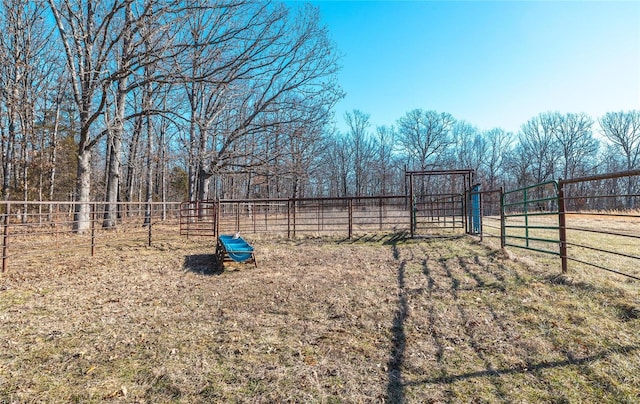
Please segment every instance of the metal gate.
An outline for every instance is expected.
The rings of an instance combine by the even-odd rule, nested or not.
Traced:
[[[443,236],[470,233],[470,200],[473,170],[467,169],[463,170],[446,170],[406,171],[405,178],[407,183],[409,198],[411,202],[411,236]]]
[[[561,245],[560,231],[563,227],[559,221],[561,216],[559,211],[558,184],[555,180],[545,182],[503,193],[501,204],[502,208],[503,246],[516,247],[556,255],[562,255],[557,247]]]

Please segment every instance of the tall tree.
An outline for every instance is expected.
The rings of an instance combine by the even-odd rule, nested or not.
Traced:
[[[5,111],[0,116],[0,121],[6,119],[6,125],[0,122],[0,128],[6,127],[6,135],[2,136],[3,161],[2,168],[3,179],[2,186],[2,198],[6,200],[10,196],[11,178],[18,182],[17,168],[21,171],[21,185],[24,199],[28,199],[28,159],[33,155],[32,150],[36,146],[35,131],[36,107],[41,96],[39,92],[47,85],[46,80],[51,70],[50,66],[55,66],[55,57],[51,57],[50,63],[45,63],[48,35],[44,22],[44,7],[42,1],[4,0],[0,4],[0,111]]]
[[[593,120],[587,115],[583,113],[577,114],[569,113],[558,117],[558,123],[555,133],[556,140],[562,153],[562,178],[566,179],[575,177],[580,174],[584,175],[588,168],[590,162],[593,165],[599,145],[597,140],[593,138],[591,128],[593,124]]]
[[[431,165],[437,165],[442,163],[441,159],[446,151],[453,141],[451,133],[455,120],[449,113],[439,113],[435,111],[427,111],[416,109],[409,112],[398,120],[398,125],[399,141],[402,145],[405,153],[417,163],[418,169],[425,170]]]
[[[627,171],[640,167],[640,110],[633,110],[626,112],[609,112],[599,119],[602,134],[617,147],[625,159]]]
[[[370,124],[370,115],[358,110],[351,112],[346,112],[344,117],[349,130],[347,137],[352,155],[352,159],[354,179],[355,196],[361,196],[366,194],[368,182],[371,173],[370,169],[375,152],[371,137],[368,131]]]
[[[485,139],[476,127],[465,121],[457,121],[453,127],[452,132],[455,147],[451,164],[451,169],[472,169],[479,176],[488,151],[488,146]]]
[[[352,167],[353,153],[347,137],[343,134],[337,133],[328,140],[325,156],[325,166],[324,171],[331,181],[330,196],[344,197],[352,194],[351,189],[353,189],[352,181],[353,177],[353,171]]]
[[[246,171],[265,161],[258,156],[249,156],[251,152],[262,153],[280,126],[288,124],[287,117],[294,116],[296,121],[304,120],[314,122],[319,105],[328,111],[342,95],[335,78],[338,67],[336,55],[325,28],[320,23],[317,9],[310,6],[301,7],[294,16],[284,5],[249,0],[235,2],[233,6],[208,10],[214,23],[206,22],[205,30],[191,29],[189,35],[194,37],[205,36],[185,61],[185,88],[190,104],[188,149],[190,172],[190,198],[207,199],[210,178],[218,173]],[[234,12],[230,24],[218,24],[220,13]],[[192,27],[204,26],[202,22],[194,21]],[[208,55],[205,59],[210,63],[202,63],[201,54]],[[291,114],[280,114],[285,110],[296,112]]]
[[[390,193],[393,177],[394,157],[393,153],[396,146],[396,135],[394,127],[378,126],[376,129],[374,148],[374,174],[379,182],[377,193],[382,195],[386,195]]]
[[[627,170],[631,170],[640,168],[640,110],[634,110],[626,112],[610,112],[601,117],[599,121],[602,133],[614,146],[622,155],[625,161]],[[627,186],[627,190],[626,207],[632,208],[636,206],[633,196],[637,182],[637,176],[628,177]]]
[[[538,183],[551,179],[555,171],[557,155],[558,155],[558,145],[556,139],[556,135],[560,121],[560,113],[549,112],[542,113],[531,119],[521,126],[519,134],[520,151],[523,155],[524,161],[529,161],[529,169],[534,181]]]
[[[124,0],[114,0],[106,2],[97,2],[77,0],[47,0],[54,18],[70,75],[71,85],[79,123],[78,144],[78,161],[75,199],[79,202],[76,206],[74,220],[75,231],[82,232],[89,228],[90,222],[91,160],[93,149],[107,132],[98,127],[99,118],[104,116],[108,104],[110,91],[114,85],[123,92],[121,85],[127,84],[125,80],[145,65],[155,63],[169,42],[165,36],[159,39],[158,35],[179,25],[177,19],[168,18],[181,8],[178,1],[151,0],[141,3]],[[131,36],[136,31],[135,44],[123,45]],[[155,45],[150,49],[142,45],[147,41]],[[121,122],[115,121],[117,134]],[[115,54],[116,50],[121,50],[119,59]],[[149,21],[161,21],[157,26]],[[144,29],[151,26],[155,29]],[[122,117],[119,111],[116,116]]]
[[[487,157],[484,163],[486,176],[485,180],[486,180],[485,184],[488,190],[495,190],[498,186],[498,179],[502,171],[505,160],[505,156],[512,154],[511,149],[513,141],[513,134],[500,128],[495,128],[485,132],[483,136],[488,146]]]

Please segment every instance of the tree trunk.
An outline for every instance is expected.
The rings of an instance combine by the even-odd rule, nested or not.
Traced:
[[[109,164],[107,179],[106,199],[107,205],[105,208],[103,224],[103,228],[112,228],[116,226],[117,218],[117,210],[118,196],[120,185],[120,157],[122,146],[122,137],[124,121],[126,90],[122,79],[118,84],[118,93],[116,103],[116,115],[114,121],[114,127],[110,134],[108,141],[110,146],[108,158]]]
[[[111,146],[110,153],[108,157],[109,163],[106,198],[107,205],[104,214],[103,228],[112,228],[116,226],[120,185],[120,157],[122,145],[122,135],[124,128],[125,102],[127,93],[126,82],[126,77],[118,80],[115,106],[114,129],[109,133],[113,136],[109,141],[109,145]],[[131,5],[127,4],[125,12],[125,23],[122,46],[122,64],[125,71],[128,66],[128,58],[131,51],[132,34],[131,29],[131,22],[132,16]]]
[[[189,153],[189,174],[188,172],[189,192],[188,196],[189,201],[194,201],[197,199],[198,189],[198,183],[199,181],[198,176],[200,167],[199,156],[196,140],[196,127],[194,114],[197,112],[192,108],[191,112],[192,116],[190,120],[189,135],[190,142]]]
[[[200,165],[199,170],[198,181],[198,185],[197,200],[203,201],[208,199],[210,182],[212,176]]]
[[[13,163],[15,147],[15,142],[16,132],[15,123],[17,119],[16,115],[12,107],[9,113],[8,138],[6,145],[6,155],[4,161],[3,170],[2,200],[8,200],[9,198],[10,181],[13,169]]]
[[[151,226],[151,220],[152,208],[151,204],[153,196],[153,166],[152,149],[153,141],[151,124],[151,120],[148,114],[146,117],[147,133],[147,148],[146,157],[147,173],[146,180],[147,178],[146,196],[145,217],[144,222],[144,226]]]
[[[57,139],[60,117],[60,103],[59,98],[56,101],[55,113],[53,129],[51,136],[50,144],[51,150],[51,154],[50,159],[51,169],[49,177],[49,201],[54,201],[55,183],[56,175],[57,153]],[[49,216],[52,215],[53,207],[52,203],[49,208]],[[51,221],[51,216],[49,218]]]
[[[90,188],[91,166],[91,149],[82,148],[79,150],[77,170],[76,189],[74,220],[74,226],[73,230],[77,233],[82,234],[89,230],[91,222],[90,213]]]
[[[136,175],[137,169],[138,152],[140,147],[139,145],[139,141],[142,130],[143,122],[143,118],[140,117],[136,119],[133,131],[131,143],[129,148],[127,168],[126,189],[126,193],[125,200],[128,202],[132,202],[134,198],[134,179]]]

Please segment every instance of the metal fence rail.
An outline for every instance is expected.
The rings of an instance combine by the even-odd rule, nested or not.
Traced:
[[[83,251],[92,256],[96,254],[97,249],[104,246],[115,247],[122,243],[148,245],[161,241],[161,237],[168,237],[177,226],[179,218],[179,203],[117,203],[115,227],[107,229],[102,228],[107,204],[97,202],[90,202],[88,229],[79,232],[75,228],[74,210],[78,204],[73,202],[27,202],[5,201],[0,203],[0,225],[2,229],[2,272],[6,272],[12,262],[19,258],[23,261],[44,264],[43,257],[51,260],[52,254],[62,258],[67,254],[75,254]]]
[[[413,233],[418,234],[432,234],[436,232],[448,231],[454,233],[458,230],[464,231],[467,223],[465,210],[466,206],[465,194],[438,194],[436,195],[422,195],[418,201],[414,201],[413,208]]]
[[[560,227],[558,205],[558,185],[555,180],[542,183],[502,193],[501,207],[502,223],[502,245],[507,246],[526,249],[556,255],[560,255],[558,248],[560,241],[559,231]]]
[[[251,234],[266,233],[291,237],[302,234],[345,235],[352,238],[353,234],[380,231],[407,231],[409,222],[409,215],[406,198],[402,196],[383,196],[375,197],[325,198],[291,199],[240,200],[221,200],[215,203],[217,207],[216,213],[199,219],[205,222],[216,221],[216,233],[246,233]],[[187,232],[193,227],[184,226]]]
[[[561,236],[562,240],[561,253],[563,273],[567,271],[570,261],[580,268],[595,268],[627,277],[636,280],[640,280],[640,195],[638,191],[638,179],[640,179],[640,170],[629,171],[595,176],[584,177],[558,181],[559,193]],[[621,181],[628,192],[610,192],[620,186]]]
[[[500,237],[502,247],[511,247],[539,252],[559,257],[563,274],[567,272],[572,261],[572,270],[595,268],[640,281],[640,170],[630,171],[555,181],[549,181],[509,191],[497,190],[480,192],[482,224],[481,237]],[[499,216],[492,214],[496,210],[495,194],[500,195]]]
[[[481,237],[500,237],[502,246],[524,249],[560,257],[563,272],[582,269],[595,268],[640,281],[640,170],[547,182],[514,190],[468,191],[463,194],[420,195],[417,201],[405,195],[369,197],[204,201],[179,203],[117,203],[115,228],[105,229],[103,225],[107,203],[90,202],[89,228],[82,232],[76,231],[74,212],[78,204],[71,202],[32,202],[12,201],[0,202],[0,225],[2,229],[2,272],[16,259],[27,257],[36,263],[52,251],[60,255],[82,251],[93,256],[99,246],[116,246],[120,243],[150,245],[161,237],[198,236],[215,236],[221,233],[265,233],[290,237],[301,235],[343,235],[350,238],[357,234],[394,231],[412,233],[418,228],[424,234],[423,226],[441,234],[445,229],[478,231],[471,217],[478,214],[482,218],[479,228]]]

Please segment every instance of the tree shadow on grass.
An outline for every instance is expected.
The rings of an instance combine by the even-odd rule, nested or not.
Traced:
[[[477,371],[455,375],[450,375],[419,380],[404,383],[405,386],[424,384],[451,384],[461,380],[481,377],[506,375],[524,373],[532,373],[539,370],[569,366],[574,365],[583,365],[603,359],[614,354],[620,354],[624,355],[637,351],[640,347],[631,345],[626,345],[604,350],[596,354],[580,358],[569,358],[565,360],[543,361],[527,365]]]
[[[406,260],[399,263],[397,278],[398,294],[398,306],[392,324],[392,347],[387,365],[387,375],[388,379],[386,403],[399,403],[404,402],[404,389],[402,381],[402,370],[404,359],[404,353],[406,346],[406,336],[404,326],[408,312],[408,305],[405,287],[405,270]],[[395,260],[399,261],[400,254],[395,242],[392,246],[393,256]]]
[[[217,260],[215,254],[195,254],[185,256],[183,265],[184,271],[206,276],[219,275],[225,271],[223,267],[218,268]]]

